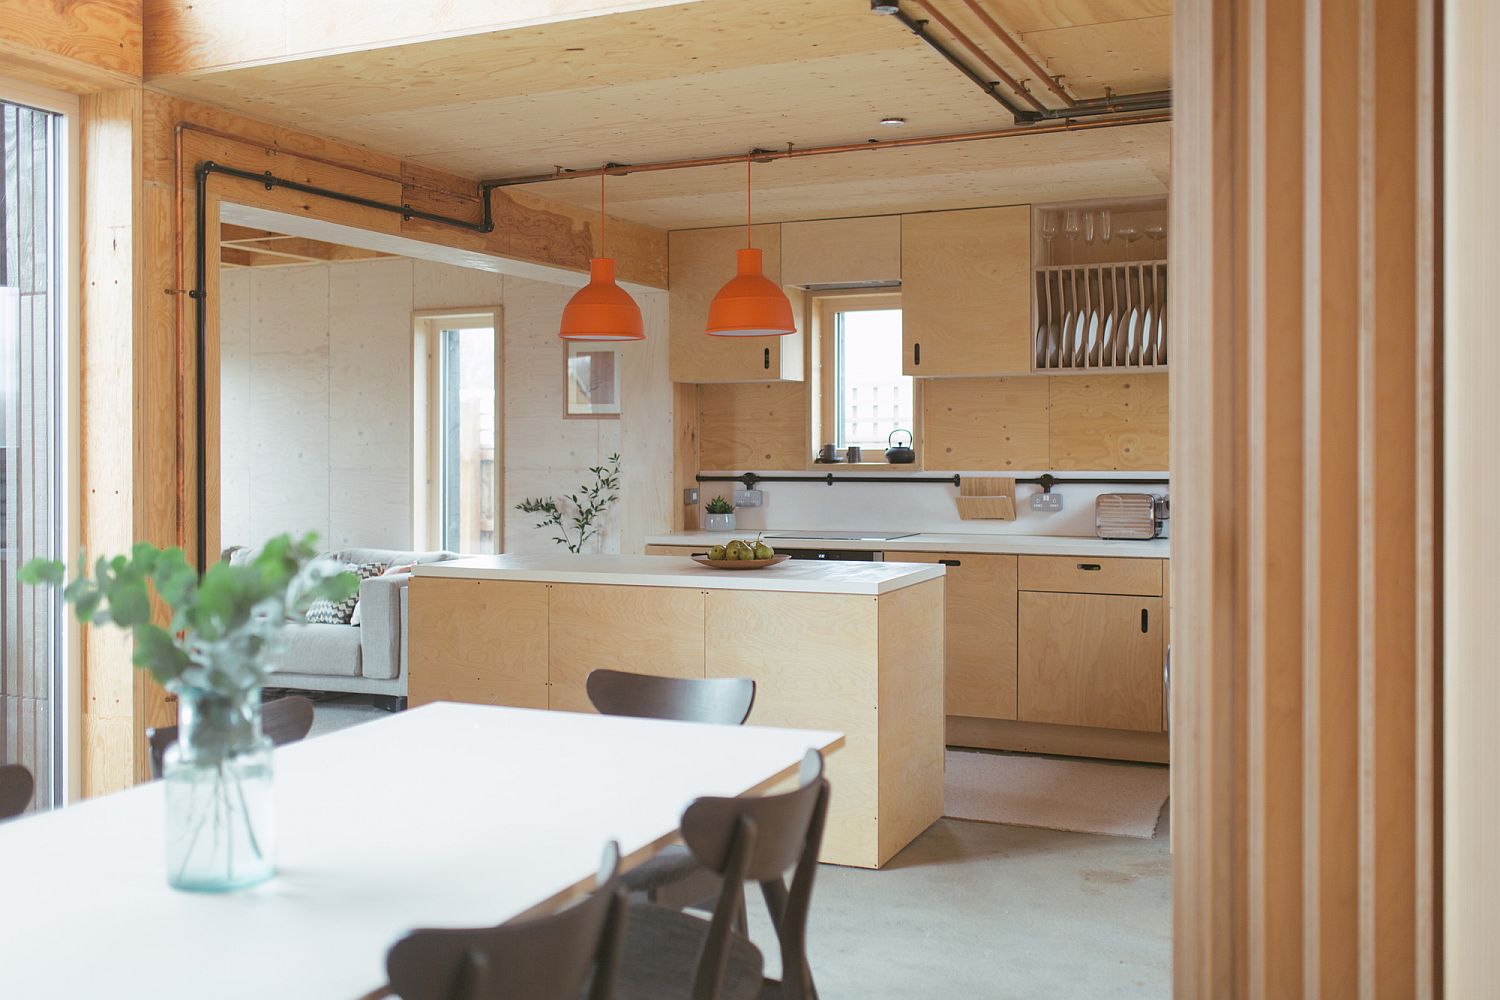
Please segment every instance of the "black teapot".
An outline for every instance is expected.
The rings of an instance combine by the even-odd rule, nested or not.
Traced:
[[[888,436],[888,447],[884,453],[887,462],[893,464],[910,464],[915,462],[914,437],[910,431],[903,429],[897,429]],[[906,444],[897,445],[893,439],[898,435],[906,435]]]

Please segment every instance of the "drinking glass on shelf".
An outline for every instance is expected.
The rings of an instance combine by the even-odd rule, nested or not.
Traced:
[[[1056,213],[1049,211],[1041,212],[1040,234],[1046,246],[1046,255],[1048,263],[1052,263],[1052,244],[1058,233]]]
[[[1099,210],[1099,234],[1102,241],[1106,244],[1111,243],[1112,233],[1112,225],[1111,212],[1108,208]]]
[[[1141,238],[1141,232],[1135,226],[1121,226],[1115,233],[1125,242],[1127,249],[1127,258],[1131,256],[1130,248]]]
[[[1065,212],[1064,217],[1063,230],[1070,242],[1075,242],[1079,235],[1080,231],[1080,220],[1078,211],[1069,209]]]
[[[1090,246],[1094,244],[1096,224],[1094,214],[1090,212],[1086,212],[1083,216],[1083,230],[1085,243]]]
[[[1160,246],[1166,235],[1166,227],[1160,224],[1151,224],[1145,226],[1143,230],[1145,235],[1153,241],[1153,254],[1156,259],[1161,258],[1161,251]]]

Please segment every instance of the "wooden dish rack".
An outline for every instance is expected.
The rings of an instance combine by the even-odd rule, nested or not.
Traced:
[[[1071,264],[1036,268],[1034,369],[1040,371],[1135,369],[1164,369],[1168,362],[1167,295],[1167,264],[1165,260],[1130,262]]]

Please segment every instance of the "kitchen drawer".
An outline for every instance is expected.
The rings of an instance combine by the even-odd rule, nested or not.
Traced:
[[[1164,560],[1144,558],[1111,558],[1056,556],[1023,556],[1018,557],[1018,588],[1023,591],[1161,596],[1164,591]]]

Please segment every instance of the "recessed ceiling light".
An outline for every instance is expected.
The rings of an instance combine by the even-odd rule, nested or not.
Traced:
[[[876,14],[889,15],[896,14],[899,10],[898,0],[871,0],[871,11]]]
[[[907,123],[905,118],[894,116],[888,116],[880,119],[880,124],[887,126],[898,127]]]

